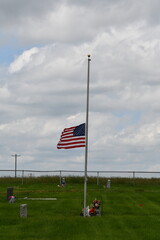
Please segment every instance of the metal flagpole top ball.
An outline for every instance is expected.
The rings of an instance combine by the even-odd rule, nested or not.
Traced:
[[[88,60],[91,60],[90,57],[91,59],[91,55],[90,54],[86,55],[88,56]]]

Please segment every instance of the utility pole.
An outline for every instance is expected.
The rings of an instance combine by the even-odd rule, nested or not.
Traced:
[[[21,155],[16,154],[14,155],[10,155],[15,158],[15,179],[17,176],[17,157],[20,157]]]

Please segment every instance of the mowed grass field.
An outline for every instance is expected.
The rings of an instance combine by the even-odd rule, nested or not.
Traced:
[[[67,184],[64,188],[58,188],[58,178],[45,177],[43,178],[33,178],[25,179],[23,185],[19,179],[5,178],[0,178],[0,240],[10,239],[14,240],[47,240],[51,239],[82,240],[123,240],[142,240],[160,240],[160,179],[123,179],[117,178],[111,179],[111,188],[107,190],[104,186],[108,179],[100,179],[98,186],[96,183],[96,179],[92,178],[88,180],[87,191],[87,204],[90,205],[95,198],[101,201],[101,216],[93,217],[81,217],[80,213],[83,207],[83,178],[66,178]],[[9,204],[6,200],[7,187],[13,187],[14,195],[18,198],[14,204]],[[20,204],[28,204],[28,218],[20,218]],[[29,200],[23,199],[25,197],[31,198],[47,197],[58,199],[55,201]]]

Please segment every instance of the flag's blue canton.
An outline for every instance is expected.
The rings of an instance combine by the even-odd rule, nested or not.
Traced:
[[[73,136],[85,136],[85,123],[84,123],[80,125],[75,128],[73,132]]]

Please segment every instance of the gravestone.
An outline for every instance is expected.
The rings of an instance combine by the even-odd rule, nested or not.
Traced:
[[[25,218],[26,218],[28,214],[27,205],[28,204],[21,204],[20,207],[20,217]]]
[[[8,187],[7,190],[7,201],[8,201],[10,196],[13,196],[13,188],[12,187]]]
[[[111,181],[112,180],[108,179],[106,187],[109,189],[110,189],[111,185]]]
[[[62,186],[64,187],[66,183],[65,178],[62,178],[61,185]]]

